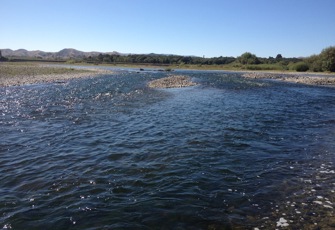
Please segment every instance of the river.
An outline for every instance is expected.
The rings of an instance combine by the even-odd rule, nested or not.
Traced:
[[[335,177],[335,88],[311,86],[263,80],[245,79],[238,73],[215,71],[178,71],[171,73],[156,71],[137,71],[130,69],[114,69],[114,73],[92,78],[71,80],[66,82],[7,87],[0,88],[0,227],[6,229],[223,229],[328,228],[334,227]],[[166,89],[153,89],[146,86],[149,81],[164,77],[170,74],[188,75],[199,85],[186,88]]]

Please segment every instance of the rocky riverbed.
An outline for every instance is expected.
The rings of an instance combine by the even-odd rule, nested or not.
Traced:
[[[45,65],[26,63],[0,63],[0,86],[13,86],[31,84],[41,83],[56,82],[63,82],[71,79],[80,78],[92,77],[103,74],[110,73],[112,71],[97,69],[76,69],[69,67],[62,67],[49,65]]]
[[[269,79],[286,81],[294,83],[306,84],[311,85],[335,85],[335,76],[333,75],[325,76],[327,75],[318,76],[320,75],[293,74],[295,73],[275,73],[255,72],[247,72],[249,73],[245,73],[241,76],[248,78],[257,79]]]
[[[168,77],[155,80],[152,81],[148,83],[148,86],[152,88],[178,88],[185,87],[193,86],[197,85],[190,79],[190,77],[182,75],[173,75]]]

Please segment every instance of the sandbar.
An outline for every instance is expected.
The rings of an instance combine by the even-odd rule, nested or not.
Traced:
[[[294,73],[281,73],[261,72],[248,72],[241,75],[246,78],[257,79],[269,79],[285,81],[293,83],[305,84],[310,85],[331,85],[335,86],[335,75],[320,75],[313,73],[306,73],[302,74]]]
[[[171,76],[155,80],[149,82],[148,85],[149,87],[154,88],[175,88],[188,87],[197,85],[197,84],[191,81],[190,77],[182,75],[171,75]]]
[[[98,76],[100,75],[112,73],[111,71],[107,70],[103,70],[94,68],[88,69],[79,69],[68,67],[59,66],[53,65],[47,65],[19,63],[0,63],[0,87],[25,85],[29,84],[46,83],[56,82],[62,83],[69,80],[79,78],[85,78]]]

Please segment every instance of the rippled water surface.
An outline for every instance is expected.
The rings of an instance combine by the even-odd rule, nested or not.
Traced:
[[[61,84],[45,84],[0,88],[0,182],[0,227],[7,229],[254,229],[282,228],[329,229],[335,226],[334,215],[335,191],[335,88],[308,86],[270,81],[245,80],[235,73],[195,71],[178,71],[173,74],[189,75],[198,85],[194,87],[173,89],[150,89],[146,85],[151,80],[167,76],[167,72],[116,70],[114,74],[94,78],[74,80]]]

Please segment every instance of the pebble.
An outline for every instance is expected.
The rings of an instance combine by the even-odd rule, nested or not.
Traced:
[[[285,227],[289,226],[289,225],[286,219],[285,219],[281,217],[277,223],[277,227]]]

